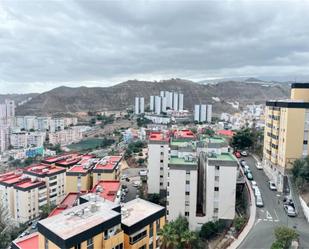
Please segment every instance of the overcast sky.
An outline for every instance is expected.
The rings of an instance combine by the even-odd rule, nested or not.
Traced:
[[[291,77],[308,74],[309,64],[309,2],[301,1],[220,1],[205,1],[201,2],[183,1],[85,1],[30,1],[0,1],[0,93],[25,92],[41,92],[61,85],[76,86],[106,86],[130,79],[160,80],[175,77],[197,80],[222,77],[280,75]]]

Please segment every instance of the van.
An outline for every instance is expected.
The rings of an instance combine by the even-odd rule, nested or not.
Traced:
[[[257,197],[256,195],[256,206],[259,207],[263,207],[264,205],[262,198],[259,194]]]

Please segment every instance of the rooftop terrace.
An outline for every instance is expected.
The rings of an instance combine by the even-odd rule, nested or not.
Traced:
[[[186,158],[175,157],[171,157],[169,161],[169,164],[178,165],[195,165],[197,164],[196,159],[194,156],[192,159],[191,161],[188,157],[188,160],[184,159]]]

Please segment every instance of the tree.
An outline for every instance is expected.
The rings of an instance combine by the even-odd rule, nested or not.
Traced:
[[[162,248],[166,249],[175,248],[175,247],[178,243],[177,241],[177,237],[175,233],[174,229],[171,221],[171,223],[164,224],[166,225],[157,233],[161,236],[161,242]]]
[[[217,221],[211,221],[204,224],[203,224],[199,233],[199,236],[204,239],[207,240],[211,239],[215,237],[220,233],[223,232],[226,226],[224,222],[225,221],[219,220]]]
[[[51,212],[56,206],[54,205],[47,204],[43,206],[40,209],[40,215],[42,219],[47,218],[48,216]]]
[[[250,129],[246,128],[237,132],[233,137],[231,142],[231,146],[235,149],[244,150],[242,149],[250,148],[253,144],[254,140],[254,136]]]
[[[236,231],[240,231],[242,229],[246,222],[246,218],[244,217],[237,217],[236,219],[235,217],[234,224]]]
[[[295,230],[289,228],[284,226],[279,227],[275,228],[274,234],[275,234],[276,241],[272,244],[271,249],[286,249],[290,248],[292,241],[298,239],[299,235],[297,234]]]
[[[305,157],[307,158],[298,159],[294,161],[292,170],[292,174],[296,184],[301,190],[305,187],[305,185],[309,183],[309,156]]]

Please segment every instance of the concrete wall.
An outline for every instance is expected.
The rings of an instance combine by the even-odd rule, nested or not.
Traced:
[[[299,196],[300,201],[304,214],[306,218],[307,222],[309,222],[309,208],[306,203],[302,198],[303,197]]]

